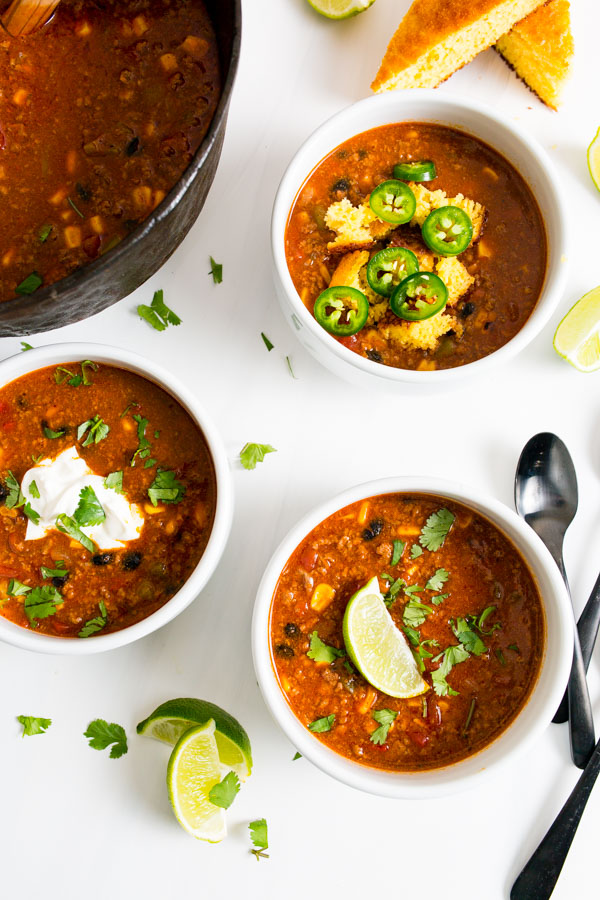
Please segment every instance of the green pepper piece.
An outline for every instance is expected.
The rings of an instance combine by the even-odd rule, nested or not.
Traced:
[[[461,208],[454,206],[445,206],[431,212],[426,219],[422,227],[422,237],[426,244],[433,252],[447,256],[455,256],[464,251],[470,244],[473,233],[473,226],[470,218]]]
[[[417,161],[407,161],[401,162],[395,165],[393,170],[394,178],[402,181],[425,182],[435,179],[437,174],[435,165],[432,160],[421,160]]]
[[[405,278],[419,269],[419,263],[415,254],[407,248],[401,247],[389,247],[375,254],[368,263],[366,273],[367,280],[373,291],[385,297],[389,297],[397,285]]]
[[[370,207],[377,217],[386,222],[399,225],[410,221],[415,213],[416,205],[416,198],[408,186],[401,181],[395,180],[388,180],[377,186],[372,192],[369,199]]]
[[[337,337],[350,336],[360,331],[365,324],[369,314],[369,305],[367,297],[360,291],[354,288],[346,286],[335,286],[327,289],[321,293],[315,302],[313,311],[315,319],[326,331]]]
[[[395,289],[390,298],[390,307],[397,316],[410,322],[423,320],[431,317],[442,310],[447,302],[448,292],[444,282],[435,274],[431,272],[416,272],[403,280]]]

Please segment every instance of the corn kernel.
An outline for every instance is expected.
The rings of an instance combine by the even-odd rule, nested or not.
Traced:
[[[88,21],[83,20],[78,23],[75,28],[75,33],[80,37],[86,37],[90,35],[92,31],[92,29]]]
[[[77,154],[75,150],[72,149],[67,152],[66,161],[66,169],[69,174],[74,174],[76,169],[77,159]]]
[[[15,248],[10,248],[2,257],[2,264],[5,266],[9,266],[12,262],[14,258],[15,254]]]
[[[28,94],[27,90],[23,88],[18,88],[13,96],[13,101],[14,105],[23,106],[27,98]]]
[[[165,511],[165,507],[160,505],[154,506],[147,502],[144,506],[144,511],[149,515],[154,515],[162,513]]]
[[[66,246],[71,249],[78,248],[81,244],[82,235],[80,226],[67,226],[64,230],[64,235]]]
[[[60,205],[64,201],[67,196],[68,192],[66,188],[59,188],[49,199],[49,203],[56,206]]]
[[[166,192],[162,190],[155,190],[153,197],[152,209],[156,208],[162,201],[166,195]]]
[[[135,34],[139,37],[143,35],[148,29],[149,25],[145,16],[140,14],[133,19],[132,23],[132,27]]]
[[[360,714],[366,714],[372,707],[376,701],[377,695],[375,691],[369,688],[365,697],[361,702],[357,709]]]
[[[209,45],[207,41],[194,35],[188,35],[181,45],[181,48],[190,55],[199,60],[205,56],[209,48]]]
[[[92,217],[89,221],[90,226],[96,234],[103,234],[104,228],[102,217],[98,215]]]
[[[134,426],[133,422],[125,418],[124,418],[122,419],[121,420],[121,425],[124,430],[128,432],[129,432],[133,431],[135,426]]]
[[[289,681],[286,676],[281,676],[280,678],[280,682],[282,687],[285,692],[289,692],[291,686]]]
[[[364,525],[367,520],[369,509],[369,505],[368,501],[364,501],[361,505],[359,512],[357,521],[360,525]]]
[[[134,203],[141,208],[147,208],[150,206],[152,199],[152,189],[148,186],[139,186],[134,189],[132,193]]]
[[[178,63],[177,59],[175,55],[171,53],[165,53],[160,56],[160,62],[165,72],[171,72],[175,71],[178,67]]]
[[[310,603],[312,609],[321,612],[333,601],[336,591],[330,585],[322,583],[316,586],[312,595]]]

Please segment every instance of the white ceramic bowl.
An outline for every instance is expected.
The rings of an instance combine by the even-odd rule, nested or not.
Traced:
[[[387,93],[362,100],[345,109],[325,122],[301,146],[286,170],[275,198],[271,227],[271,240],[276,291],[285,316],[305,348],[323,365],[342,378],[364,386],[413,384],[448,386],[465,377],[478,375],[511,358],[528,344],[546,324],[561,298],[566,284],[568,244],[567,217],[558,187],[560,182],[546,153],[523,129],[502,119],[491,107],[466,98],[423,89]],[[533,312],[521,330],[506,344],[488,356],[462,366],[438,371],[417,371],[393,368],[363,358],[341,344],[319,325],[300,299],[292,281],[286,261],[284,239],[287,220],[298,191],[315,166],[336,147],[353,136],[375,127],[402,121],[432,122],[454,127],[481,139],[505,156],[524,178],[537,200],[546,228],[548,247],[547,271],[541,295]]]
[[[216,509],[212,531],[206,548],[196,567],[181,589],[157,611],[141,621],[114,633],[94,636],[87,639],[73,639],[44,635],[17,625],[0,616],[0,640],[22,648],[39,652],[68,655],[86,655],[123,646],[157,630],[183,611],[199,594],[214,571],[225,549],[231,525],[233,512],[233,494],[231,474],[224,447],[212,421],[199,402],[187,388],[159,365],[127,350],[99,344],[77,343],[53,344],[17,354],[0,363],[0,388],[31,371],[67,362],[87,359],[120,367],[147,378],[172,395],[190,415],[202,431],[210,451],[216,475]]]
[[[509,763],[535,741],[549,724],[563,695],[570,671],[573,648],[573,614],[564,583],[550,554],[535,533],[511,510],[499,502],[464,485],[422,477],[392,477],[353,487],[321,505],[306,516],[288,533],[270,560],[258,590],[252,624],[252,644],[255,670],[262,693],[271,714],[300,753],[325,772],[348,785],[371,793],[394,798],[420,798],[437,797],[478,784],[482,778]],[[547,630],[546,646],[538,679],[526,704],[508,728],[487,747],[464,760],[436,770],[408,773],[381,771],[344,758],[329,748],[300,723],[287,703],[276,676],[270,648],[270,616],[272,599],[280,575],[292,553],[311,530],[330,515],[351,503],[377,495],[394,492],[432,494],[460,502],[480,513],[497,526],[519,549],[535,579],[543,601]]]

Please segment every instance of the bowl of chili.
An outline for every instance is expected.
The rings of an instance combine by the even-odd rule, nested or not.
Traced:
[[[482,778],[513,762],[549,725],[566,686],[572,657],[572,617],[564,584],[545,546],[510,508],[463,484],[422,477],[391,477],[350,488],[308,513],[284,538],[267,566],[256,597],[252,627],[253,658],[259,685],[271,715],[300,753],[325,772],[352,787],[388,797],[436,797],[478,784]],[[346,617],[361,588],[375,577],[394,623],[414,652],[417,686],[405,695],[376,686],[364,676],[354,645],[348,646]]]
[[[468,376],[483,375],[524,349],[544,327],[559,301],[567,281],[567,216],[557,177],[545,151],[525,131],[477,101],[426,90],[393,92],[359,101],[327,120],[304,142],[285,171],[275,199],[271,225],[271,245],[276,290],[284,315],[304,347],[331,372],[354,383],[365,385],[450,385]]]
[[[0,126],[0,147],[3,151],[4,221],[0,226],[3,266],[0,275],[0,335],[19,335],[54,329],[89,317],[133,292],[167,260],[188,232],[201,211],[217,170],[240,52],[241,0],[175,0],[167,5],[160,0],[122,0],[109,4],[84,4],[77,0],[63,0],[47,27],[25,38],[4,37],[3,50],[6,60],[0,80],[0,92],[13,97]]]
[[[82,655],[120,647],[151,633],[172,620],[198,596],[213,573],[225,548],[234,511],[230,466],[222,441],[208,413],[191,391],[159,365],[126,350],[92,343],[66,343],[44,346],[9,358],[0,363],[0,546],[0,640],[37,652]]]

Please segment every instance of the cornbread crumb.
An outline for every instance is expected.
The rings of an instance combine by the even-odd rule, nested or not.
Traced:
[[[435,271],[446,285],[448,292],[447,306],[453,306],[465,294],[474,283],[475,279],[469,273],[460,260],[455,257],[448,257],[446,258],[439,258],[435,266]]]
[[[422,87],[435,87],[485,49],[493,45],[518,22],[542,4],[543,0],[414,0],[391,40],[371,88],[375,91]]]
[[[496,44],[495,48],[516,73],[545,104],[556,110],[559,104],[563,87],[570,74],[574,50],[573,37],[570,28],[570,6],[568,0],[550,0],[514,26],[511,31],[501,37]]]
[[[381,326],[379,330],[381,335],[405,348],[432,350],[436,349],[440,337],[452,329],[458,336],[462,335],[463,327],[454,316],[440,312],[430,318],[415,322],[400,321],[396,323]]]
[[[484,224],[486,212],[485,207],[460,193],[450,199],[443,190],[430,191],[421,184],[410,182],[409,186],[414,193],[417,203],[415,213],[410,224],[416,224],[421,227],[429,214],[434,210],[448,205],[460,207],[470,217],[473,227],[473,233],[472,244],[479,239]]]
[[[349,199],[345,198],[330,205],[325,215],[325,222],[328,228],[337,233],[334,242],[329,242],[327,246],[330,251],[346,252],[353,250],[372,247],[375,242],[388,236],[397,226],[391,223],[384,222],[377,217],[370,207],[368,198],[358,207],[353,206]]]

